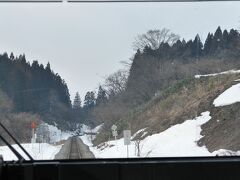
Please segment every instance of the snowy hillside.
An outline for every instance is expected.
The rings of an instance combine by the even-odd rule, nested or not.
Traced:
[[[201,126],[207,122],[211,119],[210,112],[202,112],[201,116],[195,118],[191,120],[187,120],[181,124],[177,124],[164,131],[160,133],[148,136],[140,142],[140,147],[141,151],[140,153],[140,157],[178,157],[201,156],[215,156],[232,155],[236,155],[240,154],[240,152],[234,152],[229,150],[221,149],[217,151],[210,153],[205,146],[201,147],[197,146],[197,142],[202,136],[200,135],[201,131]],[[80,136],[84,143],[91,147],[89,148],[94,154],[96,158],[127,158],[127,146],[125,146],[123,138],[116,140],[108,141],[99,145],[100,146],[95,147],[92,145],[90,135]],[[131,141],[131,145],[129,145],[129,157],[137,157],[137,150],[135,145],[135,141]],[[145,130],[146,129],[142,129],[135,133],[132,137],[136,136],[136,134]]]
[[[202,81],[197,81],[197,83],[202,82],[207,82],[202,84],[201,83],[201,88],[210,87],[210,86],[215,87],[215,91],[211,89],[204,94],[203,92],[201,97],[208,96],[202,103],[210,104],[204,107],[204,105],[200,108],[205,109],[202,115],[193,119],[184,121],[180,124],[176,124],[160,133],[145,137],[140,143],[140,157],[168,157],[191,156],[212,156],[235,155],[240,155],[239,147],[237,148],[238,131],[236,127],[239,115],[238,106],[237,102],[240,102],[240,89],[239,76],[240,70],[230,70],[219,73],[202,75],[196,75],[195,78],[208,77]],[[90,146],[91,150],[97,158],[112,158],[127,157],[127,148],[124,144],[123,138],[116,140],[107,141],[98,145],[97,147],[92,145],[90,136],[85,135],[80,137],[83,141],[83,142]],[[129,146],[129,153],[130,157],[137,157],[137,153],[136,142],[133,140]],[[143,138],[148,132],[148,125],[146,128],[142,128],[132,135],[132,140],[138,134]],[[199,147],[197,143],[207,145],[205,146]],[[155,116],[143,116],[147,119]],[[197,111],[200,106],[196,106]],[[222,133],[224,133],[225,137],[222,137]],[[226,107],[229,105],[234,105],[230,107]],[[236,151],[229,150],[233,148]],[[161,106],[160,102],[157,106]],[[149,114],[153,112],[149,110]],[[207,135],[203,137],[201,134]],[[219,78],[214,76],[218,76],[221,75]],[[150,110],[153,107],[149,107]]]
[[[172,156],[170,157],[176,156],[174,157],[181,156],[212,156],[217,154],[215,153],[211,154],[205,147],[201,147],[197,146],[196,142],[201,138],[200,131],[201,133],[201,125],[205,123],[211,119],[209,112],[203,112],[202,115],[192,120],[188,120],[181,124],[178,124],[168,129],[163,132],[149,136],[142,140],[140,144],[141,150],[141,157],[167,157]],[[124,144],[123,138],[119,139],[115,141],[109,141],[104,143],[100,146],[96,147],[93,147],[88,136],[81,136],[82,141],[91,147],[89,148],[94,154],[97,158],[117,158],[121,157],[123,158],[127,157],[127,148]],[[136,150],[134,142],[132,141],[129,147],[129,157],[136,157]]]

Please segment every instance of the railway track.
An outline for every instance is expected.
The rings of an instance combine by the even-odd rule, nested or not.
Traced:
[[[70,142],[70,151],[69,149],[68,159],[81,159],[82,157],[79,144],[78,145],[77,137],[71,137]]]
[[[84,144],[82,140],[78,137],[74,137],[74,136],[66,140],[66,141],[59,152],[55,155],[55,159],[91,159],[95,158],[93,153],[90,150],[88,146]]]

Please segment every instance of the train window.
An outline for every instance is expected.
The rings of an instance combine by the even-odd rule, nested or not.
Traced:
[[[239,116],[240,100],[240,2],[236,1],[112,1],[36,1],[0,1],[0,149],[0,153],[5,161],[32,158],[36,160],[114,158],[191,157],[235,156],[240,154],[239,132],[240,122]]]

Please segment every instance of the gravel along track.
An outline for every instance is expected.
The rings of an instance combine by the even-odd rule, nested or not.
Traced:
[[[91,159],[95,158],[93,154],[89,149],[89,147],[84,144],[80,138],[76,137],[70,137],[64,144],[58,154],[56,154],[55,159]]]
[[[81,159],[82,156],[80,152],[80,148],[77,140],[77,137],[72,137],[71,140],[70,147],[69,156],[68,154],[69,158],[67,159]]]

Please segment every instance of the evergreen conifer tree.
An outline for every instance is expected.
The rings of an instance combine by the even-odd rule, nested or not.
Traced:
[[[15,60],[13,59],[15,58],[13,53],[11,51],[10,58],[11,60]]]
[[[220,27],[221,26],[219,26],[214,34],[213,38],[213,42],[212,49],[214,53],[217,49],[218,50],[222,48],[222,35],[223,37],[222,31]]]
[[[92,91],[90,91],[86,93],[84,101],[84,108],[86,109],[90,109],[94,107],[95,103],[95,93]]]
[[[73,109],[78,110],[76,109],[81,109],[81,99],[79,93],[77,92],[74,99],[73,105]]]
[[[195,58],[199,58],[201,56],[202,52],[203,45],[201,41],[200,36],[197,34],[193,42],[192,47],[192,56],[197,57]]]
[[[98,105],[102,103],[105,103],[107,101],[107,97],[106,92],[102,87],[103,86],[99,86],[98,92],[96,100],[96,105]]]
[[[207,55],[211,53],[211,51],[213,43],[213,35],[210,33],[209,32],[205,42],[204,47],[204,54]]]

